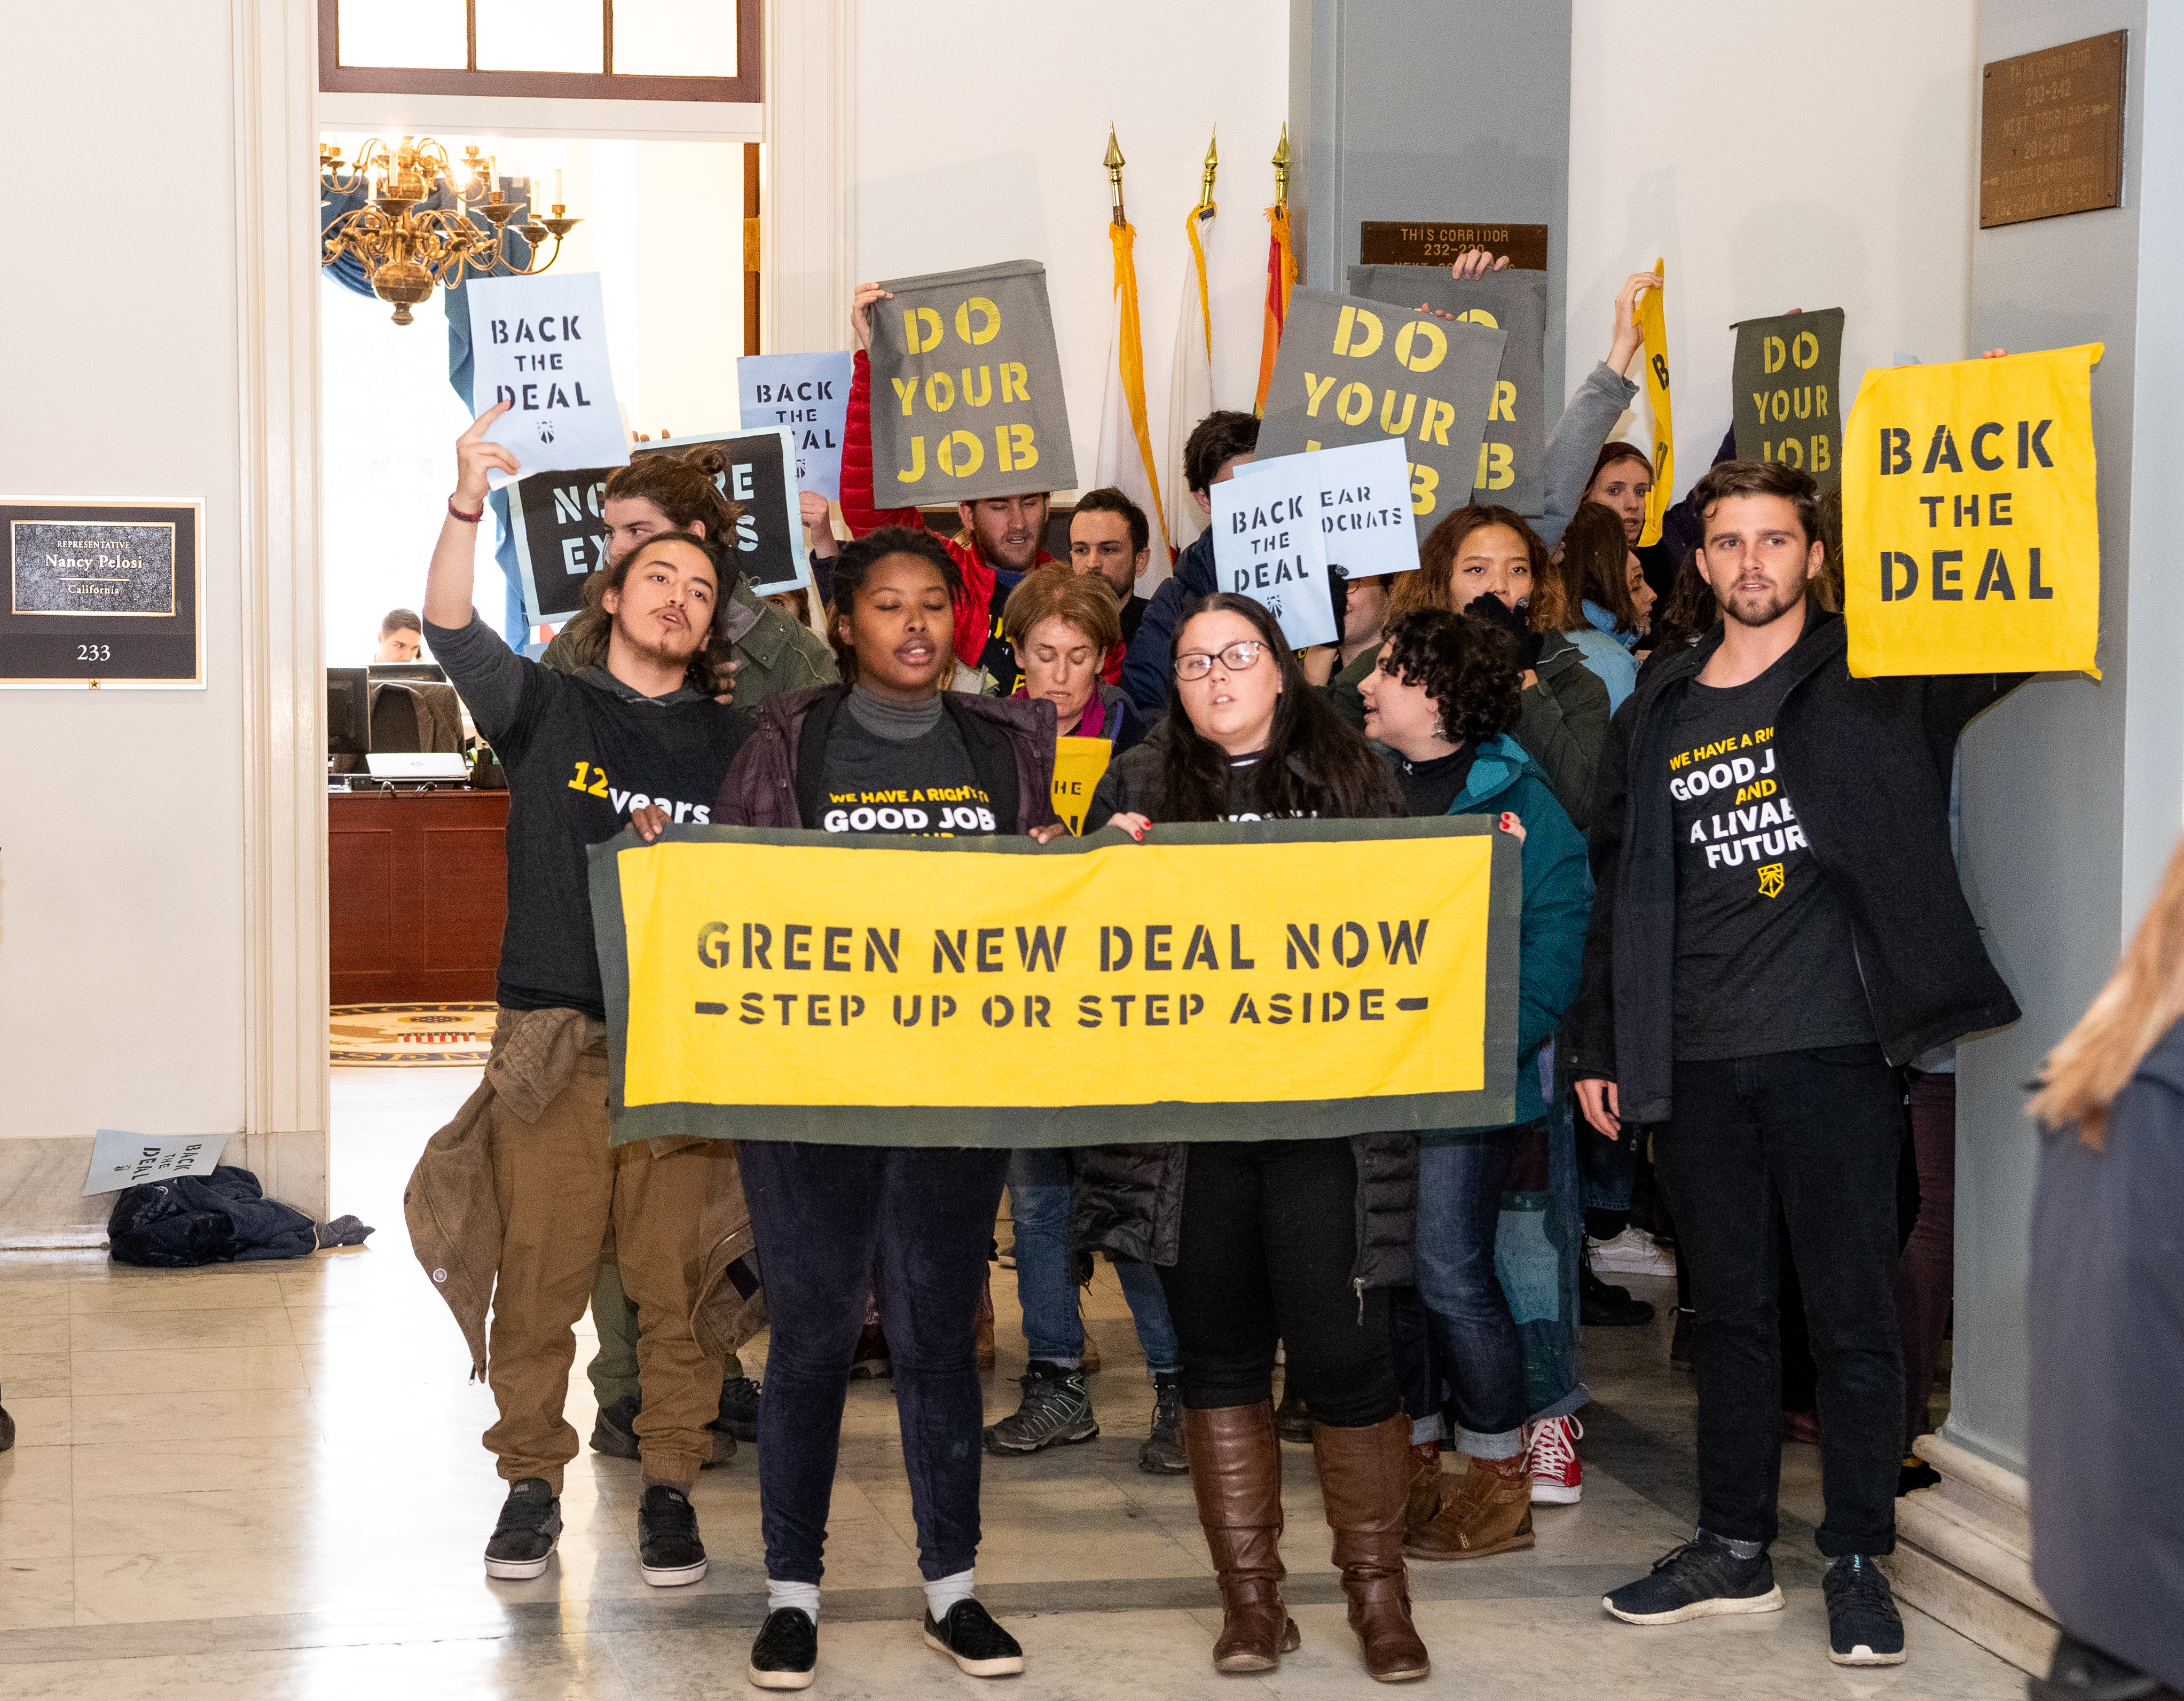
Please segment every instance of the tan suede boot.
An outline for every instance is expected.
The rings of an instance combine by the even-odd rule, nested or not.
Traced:
[[[1184,1433],[1199,1514],[1217,1574],[1224,1608],[1223,1628],[1212,1652],[1215,1669],[1226,1673],[1262,1671],[1278,1668],[1280,1654],[1299,1647],[1300,1633],[1282,1603],[1279,1590],[1285,1571],[1277,1546],[1283,1525],[1280,1458],[1270,1401],[1244,1407],[1183,1410]]]
[[[1384,1423],[1362,1428],[1336,1428],[1315,1424],[1314,1450],[1328,1522],[1334,1533],[1333,1554],[1349,1604],[1348,1621],[1357,1636],[1366,1670],[1376,1681],[1386,1682],[1421,1679],[1430,1673],[1429,1657],[1412,1624],[1403,1559],[1404,1519],[1412,1466],[1409,1419],[1400,1413]]]
[[[1521,1470],[1507,1475],[1495,1467],[1518,1461],[1487,1461],[1468,1457],[1467,1473],[1444,1488],[1439,1509],[1424,1522],[1411,1524],[1402,1549],[1409,1558],[1430,1560],[1462,1559],[1530,1548],[1535,1543],[1531,1513],[1531,1475]]]

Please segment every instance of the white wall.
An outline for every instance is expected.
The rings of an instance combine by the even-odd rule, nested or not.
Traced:
[[[11,8],[0,64],[0,130],[14,154],[53,159],[49,138],[68,136],[69,170],[22,173],[14,212],[31,228],[79,230],[85,264],[47,259],[0,267],[0,489],[10,494],[203,499],[205,691],[0,691],[0,1140],[89,1135],[100,1125],[145,1132],[235,1131],[244,1124],[243,890],[237,293],[230,0],[170,0],[133,8],[123,29],[101,8]],[[191,165],[188,217],[165,221],[152,247],[125,260],[119,224],[84,225],[100,205],[81,186],[138,181],[147,136]],[[98,100],[131,114],[125,124],[86,124],[86,68],[95,68]]]
[[[1125,159],[1126,212],[1134,227],[1149,407],[1156,446],[1165,434],[1170,366],[1188,248],[1184,222],[1198,198],[1202,157],[1217,125],[1222,162],[1210,259],[1217,405],[1250,408],[1256,387],[1274,150],[1288,108],[1288,21],[1286,0],[1121,0],[1092,9],[961,0],[944,8],[868,4],[859,8],[856,267],[861,279],[914,275],[1024,257],[1045,264],[1081,482],[1091,483],[1109,337],[1113,270],[1108,231],[1110,181],[1101,165],[1112,120]],[[846,324],[829,347],[850,346]]]
[[[1895,365],[1898,352],[1931,363],[1964,356],[1974,206],[1978,93],[1972,0],[1841,0],[1819,8],[1702,0],[1574,0],[1570,138],[1567,383],[1573,390],[1607,350],[1613,295],[1624,275],[1667,259],[1665,305],[1675,402],[1679,494],[1704,471],[1729,424],[1732,321],[1799,308],[1846,310],[1842,389],[1852,399],[1866,366]]]

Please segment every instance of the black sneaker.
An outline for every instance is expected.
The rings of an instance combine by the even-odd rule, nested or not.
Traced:
[[[632,1425],[642,1408],[639,1397],[627,1396],[599,1409],[589,1442],[590,1448],[614,1458],[636,1461],[640,1456],[640,1447]]]
[[[646,1488],[639,1511],[639,1557],[644,1581],[655,1587],[672,1587],[695,1583],[705,1576],[707,1563],[694,1508],[682,1492],[662,1484]]]
[[[1887,1665],[1903,1664],[1907,1658],[1903,1624],[1886,1579],[1870,1556],[1850,1555],[1836,1558],[1824,1576],[1823,1585],[1830,1621],[1830,1660],[1840,1665]]]
[[[924,1636],[927,1644],[949,1655],[962,1671],[973,1676],[989,1677],[1018,1675],[1025,1669],[1022,1651],[1017,1642],[998,1625],[975,1598],[959,1601],[937,1624],[928,1610],[924,1618]]]
[[[488,1578],[516,1581],[535,1579],[545,1571],[562,1528],[558,1500],[544,1479],[522,1478],[512,1483],[485,1553],[485,1569]]]
[[[1603,1597],[1602,1604],[1613,1616],[1636,1625],[1666,1625],[1713,1615],[1761,1613],[1782,1609],[1785,1598],[1774,1581],[1770,1559],[1764,1552],[1751,1560],[1739,1559],[1721,1539],[1702,1531],[1656,1562],[1650,1574]]]
[[[1140,1470],[1149,1474],[1186,1474],[1190,1469],[1183,1431],[1179,1377],[1173,1373],[1155,1375],[1156,1405],[1147,1440],[1141,1446],[1138,1461]]]
[[[1898,1483],[1897,1492],[1898,1497],[1939,1485],[1942,1481],[1941,1473],[1914,1454],[1906,1454],[1900,1462]]]
[[[985,1448],[994,1454],[1028,1454],[1057,1444],[1076,1444],[1096,1438],[1099,1429],[1081,1369],[1034,1360],[1021,1381],[1024,1394],[1017,1411],[983,1431]]]
[[[1587,1327],[1616,1327],[1641,1325],[1652,1321],[1656,1313],[1652,1303],[1633,1297],[1626,1288],[1605,1282],[1592,1273],[1589,1263],[1580,1263],[1580,1322]]]
[[[758,1420],[760,1385],[746,1375],[724,1383],[722,1390],[717,1416],[710,1428],[733,1435],[738,1442],[755,1444],[758,1437]]]
[[[753,1645],[746,1676],[753,1686],[767,1689],[803,1689],[811,1685],[816,1659],[816,1633],[815,1622],[800,1609],[785,1607],[770,1613]]]

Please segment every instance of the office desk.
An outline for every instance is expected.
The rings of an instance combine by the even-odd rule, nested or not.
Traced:
[[[497,965],[506,908],[505,828],[509,795],[505,792],[444,789],[329,795],[330,1001],[335,1004],[490,1001],[494,998]]]

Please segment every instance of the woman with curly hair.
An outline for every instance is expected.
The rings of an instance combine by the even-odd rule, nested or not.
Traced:
[[[1421,543],[1419,570],[1397,577],[1388,609],[1391,622],[1418,610],[1471,611],[1496,621],[1516,640],[1523,654],[1518,715],[1513,735],[1540,767],[1568,816],[1581,829],[1588,824],[1594,773],[1610,715],[1607,686],[1585,666],[1582,652],[1561,629],[1567,599],[1546,545],[1522,516],[1500,505],[1472,504],[1444,518]],[[1378,668],[1376,651],[1344,668],[1329,688],[1336,709],[1354,726],[1364,727],[1362,683]]]
[[[1425,1677],[1430,1662],[1412,1623],[1401,1546],[1409,1436],[1390,1350],[1387,1288],[1411,1281],[1411,1221],[1418,1152],[1410,1133],[1096,1146],[1080,1153],[1077,1184],[1078,1242],[1157,1266],[1180,1349],[1184,1426],[1192,1485],[1223,1599],[1223,1623],[1212,1654],[1218,1671],[1269,1671],[1299,1640],[1281,1600],[1282,1467],[1271,1395],[1278,1341],[1285,1351],[1285,1381],[1303,1387],[1313,1420],[1313,1450],[1337,1565],[1368,1674],[1383,1682]],[[1087,825],[1116,825],[1140,840],[1170,822],[1384,817],[1402,812],[1396,787],[1367,743],[1309,686],[1272,615],[1252,599],[1217,592],[1192,605],[1173,641],[1168,716],[1150,739],[1111,765],[1087,813]]]
[[[1397,621],[1363,683],[1368,733],[1387,749],[1412,815],[1495,814],[1524,840],[1514,1123],[1502,1127],[1430,1131],[1421,1135],[1416,1280],[1433,1351],[1452,1385],[1457,1443],[1468,1470],[1452,1481],[1440,1475],[1438,1398],[1418,1401],[1405,1551],[1412,1559],[1461,1559],[1532,1547],[1531,1413],[1524,1343],[1495,1263],[1502,1196],[1522,1152],[1545,1152],[1550,1134],[1539,1054],[1576,991],[1592,892],[1585,845],[1539,768],[1509,732],[1519,720],[1519,658],[1505,634],[1479,617],[1425,608]],[[1568,1414],[1550,1407],[1538,1427],[1566,1423]]]

